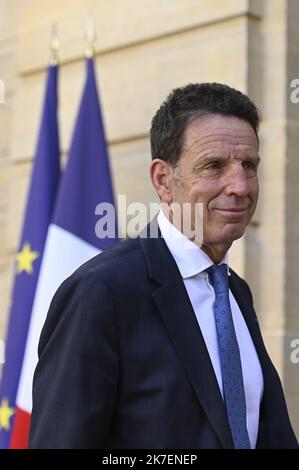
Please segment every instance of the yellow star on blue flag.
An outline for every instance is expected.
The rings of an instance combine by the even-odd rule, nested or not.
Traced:
[[[32,274],[33,272],[33,262],[39,257],[39,253],[36,251],[32,251],[30,245],[30,243],[24,243],[22,250],[18,252],[16,256],[17,262],[17,273],[20,273],[24,271],[28,273],[28,274]]]
[[[0,410],[0,430],[4,429],[6,431],[10,430],[10,418],[14,415],[15,411],[15,409],[9,406],[8,400],[5,398],[3,398],[1,403]]]

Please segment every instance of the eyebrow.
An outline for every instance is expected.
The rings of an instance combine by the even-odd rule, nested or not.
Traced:
[[[199,164],[201,165],[203,164],[212,162],[222,160],[224,161],[228,159],[227,157],[224,157],[220,155],[219,156],[213,155],[215,156],[205,156],[201,157],[194,163],[194,167],[198,166]],[[259,155],[253,155],[245,158],[244,160],[249,160],[254,161],[257,163],[261,162],[259,161],[261,160]]]

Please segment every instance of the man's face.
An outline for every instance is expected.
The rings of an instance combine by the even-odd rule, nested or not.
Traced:
[[[248,122],[237,117],[217,115],[209,115],[192,121],[186,128],[181,156],[178,165],[178,178],[174,178],[171,185],[172,195],[172,201],[180,204],[187,203],[203,203],[203,246],[221,245],[229,247],[232,242],[242,236],[255,210],[258,197],[258,186],[257,169],[259,161],[258,152],[258,142],[254,130]]]

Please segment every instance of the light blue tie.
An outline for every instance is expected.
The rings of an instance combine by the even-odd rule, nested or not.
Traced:
[[[228,268],[226,264],[214,265],[207,269],[210,281],[214,288],[215,293],[214,312],[219,346],[222,375],[224,399],[235,449],[250,449],[250,443],[246,423],[246,402],[241,363],[240,353],[233,322],[229,298]]]

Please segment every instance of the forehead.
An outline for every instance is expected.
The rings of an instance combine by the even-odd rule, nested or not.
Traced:
[[[198,152],[216,148],[225,151],[226,148],[243,151],[247,149],[250,152],[258,152],[258,143],[256,135],[251,125],[246,121],[237,117],[229,116],[216,115],[211,114],[195,119],[188,124],[184,136],[182,152]]]

